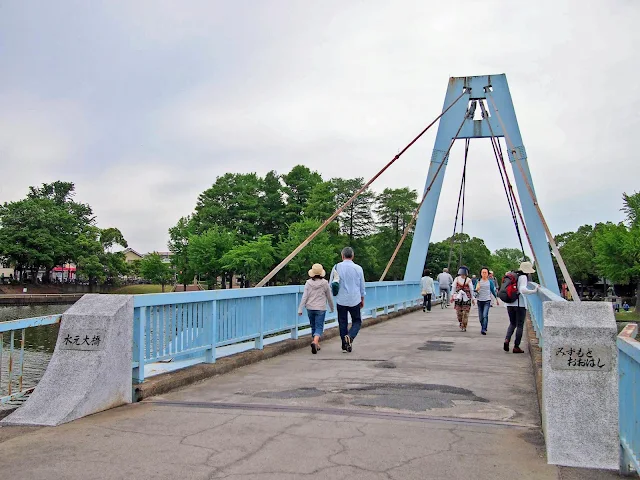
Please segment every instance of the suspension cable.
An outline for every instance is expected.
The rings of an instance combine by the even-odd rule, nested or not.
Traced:
[[[457,229],[458,219],[462,196],[465,188],[466,174],[467,159],[468,145],[468,138],[465,144],[465,155],[463,169],[460,186],[455,218],[453,230],[451,238],[449,255],[448,260],[447,267],[450,268],[453,250],[454,240],[455,234]]]
[[[460,95],[439,115],[428,125],[391,160],[350,198],[327,219],[323,223],[284,259],[261,280],[256,285],[256,287],[262,287],[278,273],[283,268],[307,245],[320,233],[346,208],[398,159],[440,119],[446,113],[465,95],[470,91],[465,87]]]
[[[511,140],[508,134],[496,104],[492,96],[491,90],[485,87],[485,91],[487,98],[489,98],[492,104],[498,120],[503,131],[504,136],[511,153],[517,164],[534,206],[547,236],[549,243],[563,275],[574,301],[580,302],[580,298],[575,287],[554,239],[552,235],[538,203],[525,171],[519,154]]]
[[[473,118],[475,107],[475,101],[467,110],[459,127],[456,133],[452,138],[451,142],[440,163],[430,183],[425,191],[419,204],[415,210],[409,223],[406,227],[400,240],[387,265],[380,278],[380,281],[383,281],[398,253],[402,245],[414,223],[425,200],[440,172],[447,161],[449,154],[454,143],[468,118]]]
[[[482,116],[487,122],[490,132],[492,145],[501,177],[503,182],[504,187],[506,182],[505,191],[518,237],[523,255],[523,262],[526,258],[522,240],[519,229],[517,220],[515,216],[516,209],[522,226],[536,264],[538,264],[537,258],[518,202],[512,185],[509,178],[500,143],[498,138],[494,132],[489,117],[488,113],[481,101]],[[539,268],[538,274],[542,283],[545,283],[542,271]]]
[[[461,236],[459,244],[460,246],[458,267],[462,265],[463,247],[462,238],[462,234],[464,234],[464,222],[465,212],[466,190],[466,168],[468,152],[470,143],[470,139],[468,137],[465,142],[465,173],[464,171],[465,180],[463,186],[462,199],[461,222],[461,230],[460,232]]]

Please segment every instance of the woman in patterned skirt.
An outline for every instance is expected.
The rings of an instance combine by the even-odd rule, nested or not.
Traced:
[[[455,309],[456,311],[460,329],[465,332],[467,328],[469,314],[472,303],[475,305],[475,300],[472,293],[473,289],[472,280],[468,277],[469,271],[466,266],[461,266],[458,271],[458,275],[454,280],[452,287],[451,303],[455,303]]]

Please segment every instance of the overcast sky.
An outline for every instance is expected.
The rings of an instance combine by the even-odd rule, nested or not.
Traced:
[[[596,221],[621,221],[621,193],[640,189],[638,146],[640,98],[638,83],[640,4],[637,0],[472,1],[276,0],[193,1],[129,0],[124,1],[16,0],[0,4],[0,202],[24,197],[29,186],[60,179],[76,183],[78,200],[92,205],[100,227],[119,226],[132,248],[142,252],[166,249],[167,229],[193,210],[198,195],[225,172],[286,172],[300,162],[326,177],[370,177],[442,110],[448,77],[506,73],[511,90],[539,201],[554,235]],[[475,140],[470,147],[465,231],[485,239],[490,250],[518,244],[488,140]],[[407,186],[422,191],[435,136],[435,127],[374,184],[376,190]],[[432,240],[441,240],[451,234],[462,165],[462,145],[454,147],[446,174]]]

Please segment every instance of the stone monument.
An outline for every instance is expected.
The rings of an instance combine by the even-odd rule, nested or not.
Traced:
[[[546,441],[548,463],[565,466],[617,470],[619,466],[618,395],[618,364],[616,340],[617,330],[611,305],[605,302],[545,302],[543,338],[543,425]]]
[[[63,314],[55,350],[43,377],[25,404],[0,422],[4,425],[33,425],[56,426],[94,413],[132,402],[132,344],[133,322],[133,297],[129,295],[102,295],[90,294],[84,296]]]

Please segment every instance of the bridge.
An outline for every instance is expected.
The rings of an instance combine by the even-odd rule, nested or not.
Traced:
[[[328,315],[326,342],[318,356],[309,355],[308,319],[297,315],[302,286],[263,286],[358,196],[358,192],[260,282],[257,288],[130,296],[86,295],[64,314],[0,323],[0,363],[0,403],[28,400],[0,423],[0,472],[23,478],[119,478],[132,475],[199,478],[452,478],[500,478],[516,474],[525,478],[607,478],[640,470],[640,424],[639,420],[640,350],[636,326],[630,326],[618,336],[610,304],[580,301],[537,202],[505,75],[452,78],[449,83],[423,197],[395,252],[416,224],[404,281],[367,282],[363,330],[351,354],[343,353],[336,339],[336,315]],[[503,175],[505,192],[524,255],[523,236],[529,244],[540,276],[538,293],[526,296],[529,315],[528,355],[514,355],[501,350],[508,319],[504,308],[491,308],[489,334],[481,337],[473,319],[468,332],[458,330],[453,312],[436,305],[430,313],[421,312],[420,276],[428,254],[429,240],[449,152],[455,140],[490,138],[501,173],[507,170],[498,138],[504,138],[518,193]],[[60,324],[57,345],[47,369],[38,385],[24,385],[24,368],[30,354],[24,348],[25,331],[38,326]],[[557,259],[575,302],[561,299],[547,241]],[[433,122],[364,186],[363,191],[429,129]],[[482,110],[482,120],[474,120],[474,109]]]

